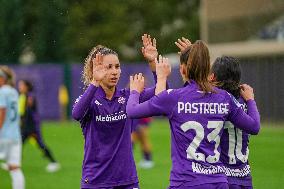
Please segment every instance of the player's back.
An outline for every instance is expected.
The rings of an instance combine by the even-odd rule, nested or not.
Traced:
[[[0,88],[0,107],[6,109],[6,113],[4,123],[2,128],[0,131],[0,139],[15,140],[19,141],[21,137],[20,133],[19,122],[18,103],[18,92],[12,87],[8,85],[5,85]]]
[[[240,129],[235,127],[231,122],[227,121],[225,123],[224,131],[221,137],[221,145],[220,143],[222,153],[221,154],[221,160],[226,168],[225,172],[228,178],[229,184],[234,184],[248,186],[252,186],[252,181],[250,171],[250,167],[248,163],[249,149],[248,147],[249,143],[249,139],[250,135]],[[247,113],[247,107],[246,103],[243,98],[238,98],[239,106]]]
[[[198,85],[194,82],[192,82],[183,88],[176,90],[174,90],[172,96],[177,99],[176,104],[171,115],[169,116],[172,134],[172,152],[173,166],[171,176],[171,181],[180,182],[185,180],[188,182],[188,186],[192,186],[204,183],[208,183],[227,182],[226,179],[220,158],[220,136],[222,135],[224,124],[230,111],[230,108],[232,100],[230,95],[226,92],[220,89],[214,88],[214,92],[206,93],[200,91]]]

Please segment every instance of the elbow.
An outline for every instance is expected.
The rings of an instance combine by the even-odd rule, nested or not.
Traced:
[[[257,124],[257,125],[254,130],[253,130],[251,134],[254,135],[258,135],[260,130],[260,124]]]
[[[257,121],[255,122],[252,124],[250,124],[254,126],[252,127],[251,128],[248,133],[252,135],[258,135],[258,134],[260,130],[260,122]]]
[[[72,113],[72,118],[75,120],[79,121],[81,119],[81,115],[75,110],[73,108]]]

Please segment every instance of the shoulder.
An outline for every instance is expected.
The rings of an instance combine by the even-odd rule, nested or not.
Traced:
[[[230,108],[234,109],[238,109],[238,108],[242,107],[242,105],[233,95],[228,92],[223,90],[224,91],[223,95],[224,94],[225,101],[228,103],[229,103]]]
[[[0,88],[0,90],[1,94],[2,94],[9,97],[18,96],[18,93],[16,89],[10,86],[4,86]]]
[[[7,94],[10,90],[11,89],[7,86],[5,85],[0,88],[0,92],[3,94]]]
[[[157,95],[156,96],[157,98],[166,100],[167,102],[175,100],[177,100],[180,95],[181,94],[182,94],[180,90],[178,89],[168,89],[163,91]]]
[[[215,87],[213,89],[214,92],[212,93],[220,99],[223,99],[225,101],[230,101],[234,98],[235,100],[234,96],[229,93],[225,90]]]

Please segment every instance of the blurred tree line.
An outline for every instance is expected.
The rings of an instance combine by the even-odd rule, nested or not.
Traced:
[[[1,4],[0,9],[0,62],[11,63],[19,62],[19,57],[26,53],[34,53],[36,62],[82,62],[92,47],[98,44],[107,46],[117,51],[122,61],[136,61],[142,59],[140,51],[141,43],[141,37],[143,33],[148,33],[157,39],[159,52],[162,54],[178,51],[173,42],[179,37],[183,36],[195,40],[199,38],[199,20],[198,18],[199,0],[111,0],[113,1],[88,0],[0,0]]]

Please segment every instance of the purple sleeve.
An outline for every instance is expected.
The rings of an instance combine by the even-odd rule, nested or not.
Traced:
[[[245,103],[247,103],[247,107],[248,109],[247,114],[239,107],[233,102],[231,104],[231,111],[229,117],[229,119],[234,125],[235,126],[248,133],[254,135],[258,134],[258,133],[260,129],[260,115],[257,108],[256,102],[254,100],[250,100]]]
[[[152,98],[155,94],[155,87],[150,87],[152,88],[146,88],[142,91],[140,95],[139,100],[140,104],[142,102],[144,102]]]
[[[89,109],[91,105],[92,100],[98,87],[93,86],[95,85],[90,85],[84,93],[84,94],[77,99],[73,107],[72,114],[72,116],[75,120],[80,121],[83,119]]]
[[[170,95],[168,91],[164,91],[159,94],[159,95],[155,96],[149,100],[139,104],[139,98],[140,94],[136,91],[131,91],[127,104],[126,111],[129,118],[141,118],[146,117],[163,115],[170,116],[172,112],[173,108],[176,104],[172,97],[172,93]]]

